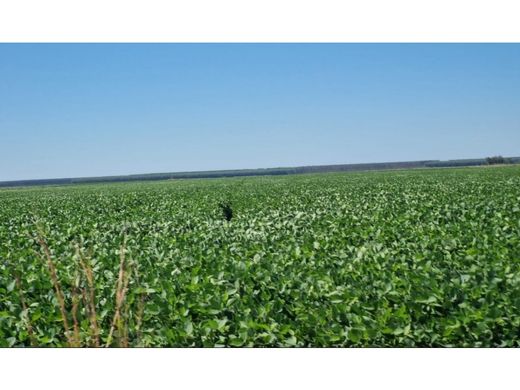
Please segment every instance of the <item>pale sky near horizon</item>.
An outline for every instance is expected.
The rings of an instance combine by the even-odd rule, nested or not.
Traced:
[[[0,181],[11,180],[186,171],[438,159],[475,158],[493,155],[520,156],[520,44],[0,44]]]

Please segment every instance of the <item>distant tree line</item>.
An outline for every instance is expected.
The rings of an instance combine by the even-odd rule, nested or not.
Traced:
[[[467,159],[440,161],[441,160],[429,160],[405,162],[327,165],[317,166],[287,167],[254,169],[232,170],[185,172],[144,174],[120,176],[93,177],[87,178],[71,178],[40,180],[25,180],[4,182],[0,182],[0,187],[30,186],[43,185],[59,185],[116,182],[161,180],[184,179],[235,177],[271,175],[283,175],[313,173],[338,172],[346,172],[376,170],[422,168],[449,167],[457,167],[487,165],[511,163],[520,163],[520,157],[505,158],[501,156],[496,156],[480,159]]]
[[[507,158],[502,157],[504,156],[499,155],[498,156],[494,156],[486,158],[486,161],[488,165],[503,164],[507,164],[511,163],[511,159]]]
[[[455,160],[437,161],[429,162],[424,165],[427,167],[435,168],[438,167],[457,167],[478,166],[487,164],[485,159],[458,159],[460,160]]]

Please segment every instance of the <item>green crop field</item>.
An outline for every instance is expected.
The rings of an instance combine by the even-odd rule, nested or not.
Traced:
[[[520,166],[420,170],[173,181],[8,189],[0,190],[0,346],[206,346],[520,346]]]

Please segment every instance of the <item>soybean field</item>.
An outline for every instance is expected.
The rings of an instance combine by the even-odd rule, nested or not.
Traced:
[[[433,347],[520,347],[520,166],[486,167],[252,177],[0,189],[0,347]]]

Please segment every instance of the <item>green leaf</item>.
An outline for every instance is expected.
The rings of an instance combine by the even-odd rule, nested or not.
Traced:
[[[188,336],[191,336],[193,332],[193,325],[191,321],[187,321],[185,325],[185,331]]]
[[[240,347],[244,345],[244,341],[242,339],[238,338],[233,338],[229,340],[229,345],[235,347]]]
[[[287,346],[296,346],[297,344],[297,340],[295,336],[292,336],[290,337],[284,341],[284,344]]]
[[[12,292],[15,286],[16,282],[14,279],[13,281],[8,284],[7,288],[7,292]]]

